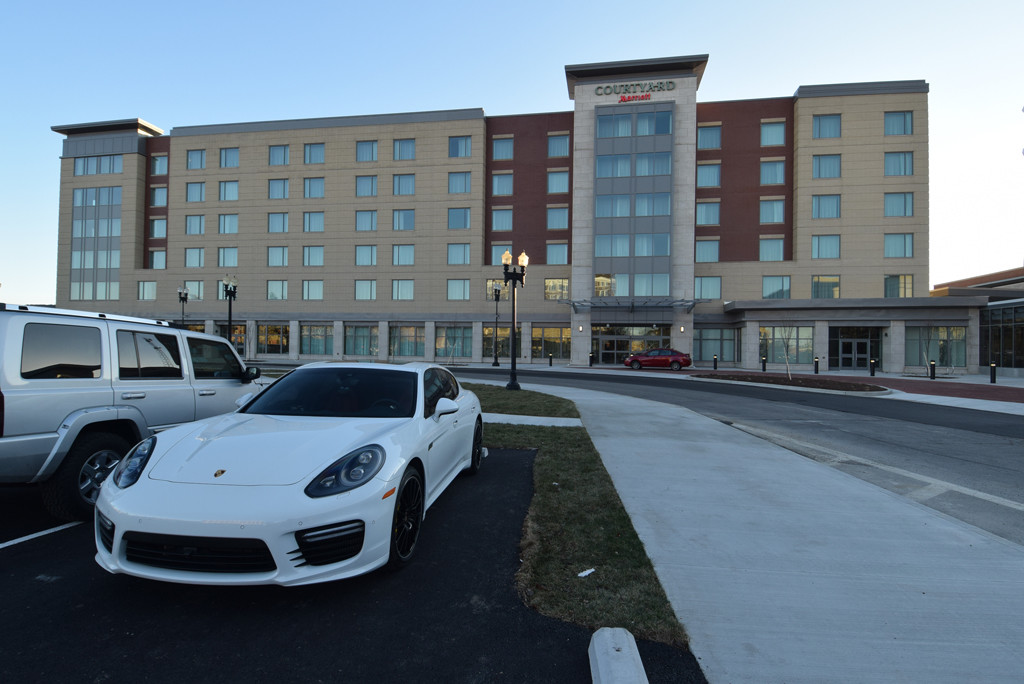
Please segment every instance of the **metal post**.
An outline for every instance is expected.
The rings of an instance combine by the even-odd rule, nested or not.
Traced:
[[[934,380],[936,377],[936,365],[934,360],[933,360],[931,361],[930,362],[930,379]]]
[[[996,364],[991,362],[990,367],[990,383],[995,385],[996,381]]]
[[[819,374],[819,357],[815,356],[814,359],[814,373],[815,375]]]
[[[594,363],[594,356],[592,352],[589,355],[589,367],[592,367]]]
[[[870,377],[874,377],[875,375],[876,360],[874,359],[869,359]]]
[[[718,356],[717,354],[713,356],[713,368],[714,370],[718,370]]]
[[[551,353],[549,353],[549,367],[553,366],[553,354]]]
[[[766,372],[766,361],[767,361],[765,356],[762,356],[761,363],[762,361],[762,372]]]
[[[494,287],[495,315],[494,337],[493,344],[494,357],[492,365],[494,367],[499,366],[498,355],[498,327],[499,315],[498,306],[501,290],[499,287]]]
[[[517,284],[525,287],[525,272],[529,259],[524,250],[518,259],[519,270],[510,267],[512,260],[511,252],[507,250],[502,257],[504,282],[507,284],[511,283],[512,293],[512,307],[513,313],[510,340],[511,344],[510,354],[511,362],[510,379],[505,389],[516,390],[521,389],[516,377],[517,337],[516,331],[517,321],[517,295],[516,288]]]
[[[510,350],[511,364],[509,381],[505,387],[509,390],[519,390],[521,388],[517,381],[516,370],[517,342],[516,326],[517,324],[517,307],[516,282],[513,278],[512,283],[512,307],[513,311],[512,324],[510,334]]]

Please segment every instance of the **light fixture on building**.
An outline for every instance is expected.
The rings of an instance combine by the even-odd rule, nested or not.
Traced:
[[[516,344],[517,308],[516,283],[525,287],[525,272],[529,259],[524,250],[518,258],[519,270],[511,266],[512,258],[511,252],[507,249],[502,256],[503,272],[505,285],[511,282],[513,315],[510,336],[510,354],[511,360],[510,379],[505,389],[514,390],[521,389],[517,381],[516,372],[516,355],[517,351]]]

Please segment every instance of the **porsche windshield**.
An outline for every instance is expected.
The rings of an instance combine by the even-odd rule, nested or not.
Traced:
[[[417,374],[413,372],[370,368],[327,368],[321,367],[294,371],[273,384],[242,410],[243,413],[256,414],[300,416],[385,418],[411,417],[415,410],[417,394]]]

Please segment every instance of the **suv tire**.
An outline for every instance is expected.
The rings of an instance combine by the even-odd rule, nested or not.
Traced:
[[[63,520],[85,520],[91,518],[99,487],[130,447],[127,441],[119,435],[101,432],[79,436],[55,474],[41,485],[43,503],[52,516]]]

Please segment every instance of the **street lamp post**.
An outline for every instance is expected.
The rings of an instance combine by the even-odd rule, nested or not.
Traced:
[[[499,286],[495,285],[493,289],[493,293],[495,304],[495,316],[494,339],[493,347],[494,357],[492,365],[494,367],[499,366],[498,355],[498,326],[499,318],[498,303],[500,298],[501,290]]]
[[[228,333],[227,338],[230,344],[234,349],[235,345],[233,337],[233,328],[232,305],[237,295],[237,291],[238,281],[236,276],[226,276],[222,279],[223,291],[224,295],[228,302]]]
[[[186,287],[179,287],[177,290],[179,301],[181,305],[181,327],[185,328],[185,305],[188,301],[189,297],[189,289]]]
[[[510,346],[511,367],[509,381],[505,388],[509,390],[517,390],[521,389],[516,376],[516,363],[517,345],[516,341],[517,307],[516,287],[517,283],[525,287],[525,272],[529,259],[524,250],[518,258],[519,271],[510,266],[512,261],[512,255],[508,249],[502,257],[504,279],[505,285],[511,282],[513,315],[511,329]]]

